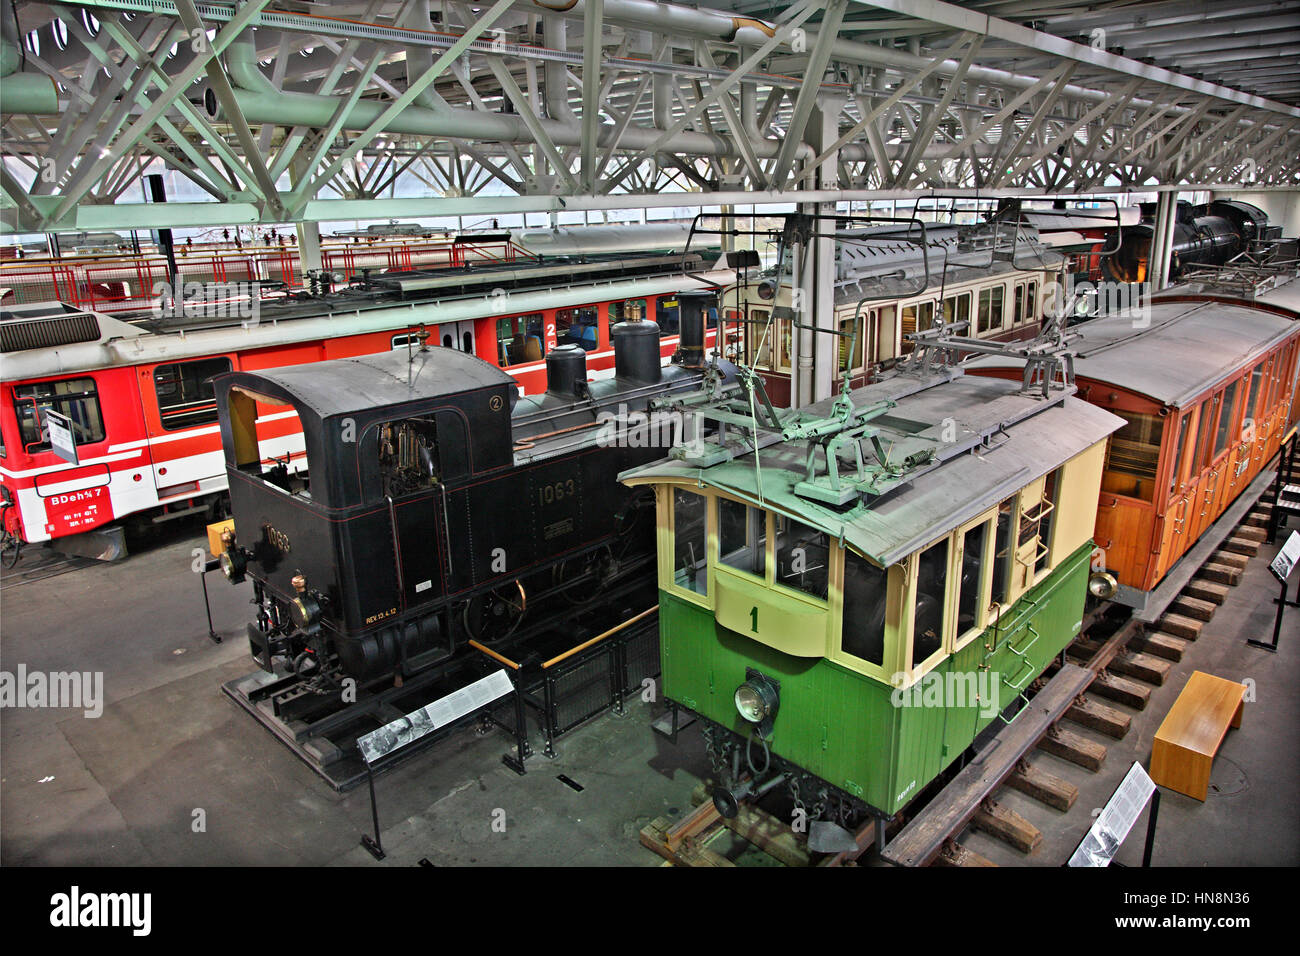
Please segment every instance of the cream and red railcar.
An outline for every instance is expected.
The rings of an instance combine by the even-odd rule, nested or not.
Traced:
[[[356,287],[319,295],[260,300],[252,317],[218,321],[205,316],[183,318],[184,327],[150,330],[118,318],[54,303],[6,307],[0,320],[0,511],[6,543],[37,542],[88,532],[132,515],[155,521],[220,507],[227,486],[210,377],[224,372],[257,370],[415,347],[426,334],[430,342],[476,354],[512,375],[523,395],[546,390],[545,355],[558,345],[575,344],[586,350],[589,377],[595,381],[615,374],[610,327],[618,321],[645,318],[659,321],[661,358],[666,362],[677,349],[677,296],[681,291],[714,289],[734,278],[734,272],[711,269],[696,256],[683,272],[683,256],[650,256],[503,269],[479,278],[447,271],[393,274],[373,279],[370,294]],[[289,408],[272,410],[258,422],[261,455],[298,469],[304,452],[300,425]],[[51,448],[45,414],[51,410],[70,419],[77,447],[76,463],[65,460]],[[571,276],[565,288],[547,288],[557,269]],[[708,329],[705,342],[711,347],[715,330]]]
[[[897,228],[841,232],[837,246],[833,328],[841,333],[825,353],[840,369],[851,368],[853,387],[860,387],[913,351],[906,335],[931,328],[937,321],[967,323],[967,335],[991,341],[1016,341],[1034,337],[1052,303],[1051,287],[1060,277],[1065,258],[1039,239],[1035,228],[1022,225],[1018,235],[992,233],[987,227],[932,227],[926,231],[926,251]],[[791,405],[791,382],[797,363],[796,324],[814,313],[804,310],[802,319],[791,319],[796,292],[793,288],[789,263],[778,280],[776,268],[723,290],[720,301],[730,358],[756,369],[774,406]],[[817,339],[832,338],[814,333],[804,336],[804,348],[827,347]]]
[[[1116,600],[1139,609],[1162,604],[1152,597],[1162,585],[1173,586],[1170,573],[1269,463],[1294,420],[1297,362],[1300,340],[1300,278],[1251,300],[1176,288],[1154,298],[1147,311],[1129,311],[1083,324],[1074,364],[1079,396],[1124,418],[1127,424],[1112,436],[1108,450],[1094,536],[1108,569],[1118,580]],[[1023,362],[998,357],[973,362],[970,371],[1019,379]]]

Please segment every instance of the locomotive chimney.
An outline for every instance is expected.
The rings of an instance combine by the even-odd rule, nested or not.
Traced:
[[[658,382],[661,377],[660,329],[657,323],[649,320],[622,321],[612,326],[611,333],[615,355],[615,377],[650,383]]]
[[[702,368],[706,364],[705,353],[705,341],[706,311],[717,301],[712,293],[700,292],[689,292],[678,295],[679,311],[679,329],[680,335],[678,352],[673,361],[687,368]]]
[[[553,348],[546,356],[547,392],[554,395],[570,399],[577,395],[580,387],[585,387],[587,382],[586,363],[586,353],[580,345],[568,344]]]

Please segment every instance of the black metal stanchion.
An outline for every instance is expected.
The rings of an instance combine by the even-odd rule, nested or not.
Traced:
[[[1151,864],[1161,793],[1158,786],[1153,790],[1142,863],[1142,868],[1149,868]]]
[[[206,575],[209,571],[218,569],[220,563],[219,559],[210,559],[205,562],[204,567],[200,574],[208,626],[208,636],[211,641],[218,644],[222,643],[222,638],[215,632],[212,620],[208,590],[206,586]]]
[[[374,830],[373,840],[368,833],[361,836],[361,845],[377,860],[383,860],[386,855],[382,848],[381,838],[374,783],[373,772],[371,766],[368,761],[366,764]]]

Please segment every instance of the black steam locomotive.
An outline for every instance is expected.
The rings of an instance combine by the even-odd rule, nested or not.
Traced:
[[[1203,206],[1195,206],[1182,200],[1177,205],[1170,269],[1170,281],[1180,277],[1184,269],[1196,265],[1222,265],[1243,252],[1253,251],[1265,253],[1269,244],[1281,239],[1281,227],[1269,225],[1267,215],[1253,204],[1232,200],[1216,200]],[[1148,278],[1150,253],[1154,232],[1155,203],[1143,204],[1143,220],[1136,225],[1121,227],[1121,242],[1115,255],[1101,258],[1102,268],[1108,279],[1120,282],[1143,282]]]
[[[652,605],[655,585],[653,500],[630,492],[616,480],[620,472],[664,455],[654,430],[672,425],[644,412],[653,399],[731,385],[735,370],[725,363],[707,364],[703,344],[707,294],[681,296],[681,346],[672,365],[661,367],[658,325],[646,320],[613,325],[615,376],[588,383],[583,349],[564,345],[546,355],[547,392],[521,400],[515,380],[491,364],[454,349],[427,347],[271,370],[225,374],[215,380],[235,527],[223,539],[222,567],[230,581],[252,580],[257,613],[247,630],[253,655],[263,670],[337,687],[340,678],[394,682],[452,660],[470,641],[505,649],[544,619],[558,620],[615,586],[644,587]],[[293,454],[275,455],[274,425],[296,414],[301,424],[307,467]]]

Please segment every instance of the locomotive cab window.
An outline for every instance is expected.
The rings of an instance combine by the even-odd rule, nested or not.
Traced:
[[[95,379],[88,377],[15,386],[13,402],[18,425],[20,442],[28,453],[48,450],[50,446],[48,433],[44,421],[44,412],[50,410],[71,420],[74,439],[78,445],[89,444],[104,440],[105,432]]]
[[[231,359],[224,357],[157,366],[152,374],[162,427],[170,432],[213,423],[217,421],[217,409],[211,377],[231,371]]]
[[[234,442],[233,454],[235,465],[242,471],[260,478],[269,485],[289,494],[310,498],[310,481],[301,422],[296,410],[264,395],[235,386],[228,394],[229,413]]]
[[[396,498],[431,488],[439,482],[441,470],[438,454],[437,425],[432,415],[398,420],[382,424],[371,432],[372,449],[375,459],[381,496]]]

